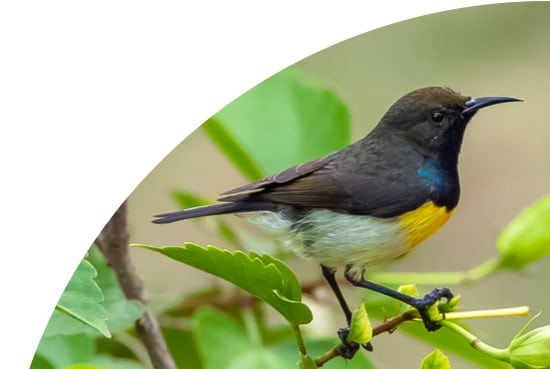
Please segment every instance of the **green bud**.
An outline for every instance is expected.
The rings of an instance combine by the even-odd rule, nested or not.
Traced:
[[[372,326],[370,321],[368,317],[367,311],[364,303],[361,303],[358,309],[353,312],[350,327],[350,331],[347,340],[360,344],[365,344],[371,341],[372,337]]]
[[[407,284],[403,285],[400,285],[398,288],[398,292],[417,298],[420,296],[416,286],[415,284]]]
[[[497,248],[500,255],[498,263],[500,267],[518,269],[523,267],[540,259],[550,252],[550,196],[548,195],[526,209],[509,224],[500,235],[497,241]]]
[[[460,299],[461,295],[455,295],[450,301],[440,302],[439,301],[438,308],[439,312],[443,314],[451,312],[456,311],[458,310],[458,306]]]
[[[436,303],[432,305],[427,309],[427,313],[431,321],[436,322],[442,320],[443,318],[442,314],[440,312],[438,307],[438,303]]]
[[[550,325],[545,326],[523,333],[529,324],[537,315],[527,323],[525,327],[515,336],[508,348],[510,355],[510,364],[516,369],[546,369],[550,368]]]
[[[451,368],[449,360],[446,355],[444,355],[440,350],[436,349],[434,351],[423,358],[421,365],[421,369],[449,369]]]
[[[316,363],[315,365],[315,360],[311,358],[311,357],[307,355],[302,354],[299,356],[301,356],[300,360],[298,364],[299,369],[316,369],[317,367]]]

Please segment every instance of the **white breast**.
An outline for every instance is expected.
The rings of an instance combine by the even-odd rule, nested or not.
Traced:
[[[338,213],[328,210],[316,210],[295,223],[289,218],[277,213],[265,212],[257,213],[252,216],[246,216],[253,224],[279,237],[284,245],[302,257],[309,258],[328,267],[339,268],[350,264],[354,272],[360,272],[364,267],[391,260],[407,252],[407,244],[405,234],[401,229],[397,218],[381,219],[364,215],[354,215]]]

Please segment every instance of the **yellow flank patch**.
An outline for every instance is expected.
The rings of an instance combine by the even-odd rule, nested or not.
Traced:
[[[439,207],[430,201],[414,210],[410,211],[400,216],[400,227],[405,230],[409,242],[408,247],[411,249],[432,235],[448,221],[454,212],[454,209],[448,211],[445,206]]]

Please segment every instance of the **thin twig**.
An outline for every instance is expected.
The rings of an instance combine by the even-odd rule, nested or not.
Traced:
[[[115,271],[121,287],[127,299],[140,301],[144,306],[144,313],[135,323],[135,328],[139,337],[147,349],[152,365],[155,369],[177,369],[174,361],[167,348],[167,346],[155,317],[146,304],[143,294],[143,286],[142,282],[135,272],[135,270],[130,258],[128,246],[129,237],[127,230],[127,204],[124,202],[110,220],[97,238],[96,243],[106,258],[110,267]]]

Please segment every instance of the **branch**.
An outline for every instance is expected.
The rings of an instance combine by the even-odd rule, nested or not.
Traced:
[[[450,312],[445,314],[445,318],[438,322],[442,325],[452,329],[470,340],[471,344],[479,351],[486,353],[502,361],[497,355],[504,355],[502,350],[492,348],[482,342],[478,343],[478,339],[470,333],[456,324],[451,322],[451,320],[461,319],[482,318],[498,317],[527,316],[529,313],[529,307],[525,306],[518,307],[459,312]],[[372,335],[373,337],[385,332],[391,333],[396,330],[399,325],[405,322],[410,321],[415,319],[419,320],[419,315],[416,310],[410,309],[397,316],[378,325],[372,329]],[[315,360],[317,367],[321,367],[329,361],[340,356],[342,344],[323,354]]]
[[[413,310],[409,310],[401,314],[374,327],[372,331],[372,335],[373,337],[385,332],[392,333],[398,326],[404,322],[412,320],[418,317],[418,314]],[[340,356],[339,350],[340,346],[338,346],[327,352],[315,360],[316,365],[320,368],[329,361],[335,358]]]
[[[115,271],[122,290],[127,299],[140,301],[144,306],[144,313],[135,323],[136,332],[148,351],[152,366],[156,369],[177,369],[173,359],[169,352],[155,317],[146,304],[143,294],[143,286],[142,282],[135,272],[135,270],[130,258],[128,244],[129,238],[127,230],[127,205],[125,201],[115,213],[96,239],[96,243],[106,258],[110,267]]]

